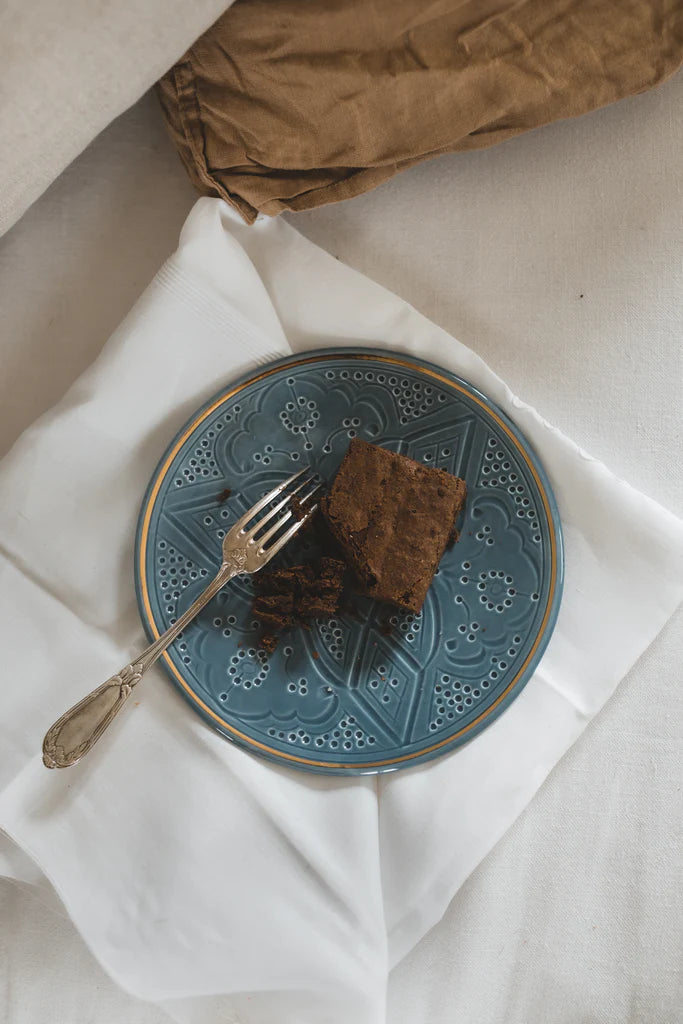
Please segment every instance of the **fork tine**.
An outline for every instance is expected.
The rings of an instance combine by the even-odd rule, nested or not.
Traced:
[[[283,499],[271,509],[248,531],[244,532],[244,538],[248,540],[255,539],[256,535],[273,519],[282,508],[289,504],[292,498],[296,496],[299,492],[315,478],[315,474],[311,474],[311,476],[303,481],[292,491],[286,493]]]
[[[272,500],[278,496],[283,490],[304,474],[310,471],[309,467],[305,467],[274,488],[254,505],[233,525],[232,530],[242,530],[254,517],[259,512]]]
[[[258,541],[259,549],[263,550],[267,541],[279,531],[285,523],[293,517],[292,511],[287,511]],[[317,484],[303,499],[300,499],[300,505],[318,491],[321,491],[321,485]]]
[[[317,502],[307,513],[302,519],[297,521],[263,553],[263,566],[287,544],[290,539],[302,528],[318,508]]]
[[[314,487],[305,495],[299,499],[299,504],[302,505],[308,501],[316,492],[320,491],[323,485],[319,482],[314,485]],[[310,481],[306,481],[301,485],[303,486]]]
[[[293,518],[293,514],[291,511],[287,511],[274,525],[272,525],[264,535],[258,539],[259,551],[264,550],[264,546],[267,540],[279,531],[287,521]]]

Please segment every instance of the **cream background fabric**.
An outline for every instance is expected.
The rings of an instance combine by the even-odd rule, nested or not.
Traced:
[[[678,165],[680,78],[661,90],[571,125],[557,126],[487,154],[444,160],[413,171],[371,196],[294,220],[297,226],[347,261],[401,293],[480,352],[528,401],[632,482],[681,514],[682,483],[672,467],[680,447],[680,266]],[[680,1001],[680,837],[676,807],[681,770],[680,615],[640,663],[610,705],[558,768],[522,818],[456,897],[445,919],[394,973],[389,1002],[390,1021],[662,1021],[675,1020]],[[163,139],[149,134],[153,115],[142,106],[112,128],[109,152],[92,147],[78,181],[60,181],[3,244],[3,308],[10,311],[5,338],[10,370],[4,414],[7,439],[36,413],[30,403],[51,404],[68,380],[90,357],[173,242],[150,251],[169,226],[171,208],[179,211],[171,239],[192,199],[180,178],[157,206],[154,178],[131,201],[129,220],[104,211],[103,190],[125,201],[125,186],[110,170],[122,136],[143,142],[128,149],[126,169],[141,159],[149,167],[163,168]],[[32,981],[31,939],[40,908],[13,889],[8,891],[9,955],[14,1001],[11,1022],[45,1008],[45,978]],[[46,913],[52,936],[65,936],[68,970],[81,997],[66,985],[61,1005],[84,1009],[83,990],[108,991],[107,984],[57,919]],[[112,250],[102,273],[88,275],[88,256],[101,253],[108,229],[136,255],[125,267]],[[128,1020],[158,1020],[158,1011],[129,1002]],[[88,201],[101,217],[97,233],[84,213],[79,237],[77,213]],[[104,1022],[122,996],[100,1000]],[[68,302],[68,267],[73,267],[76,300]],[[47,365],[41,370],[31,356],[48,348]],[[530,208],[538,215],[533,233],[527,228]]]
[[[121,0],[115,4],[104,0],[5,0],[0,7],[0,38],[3,42],[3,59],[0,68],[0,183],[0,235],[9,228],[85,146],[115,118],[137,100],[182,54],[185,50],[230,4],[229,0],[143,0]]]

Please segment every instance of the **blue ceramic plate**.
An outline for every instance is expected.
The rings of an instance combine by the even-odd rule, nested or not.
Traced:
[[[307,462],[330,482],[353,435],[465,478],[469,491],[461,540],[445,554],[420,615],[404,614],[360,597],[354,613],[288,634],[270,658],[258,649],[258,628],[251,615],[252,583],[246,576],[232,581],[163,656],[165,668],[192,706],[225,736],[249,750],[286,765],[323,773],[354,774],[386,771],[430,760],[473,738],[515,699],[532,673],[551,635],[560,602],[563,570],[561,528],[554,499],[540,463],[514,423],[474,388],[439,367],[382,351],[341,348],[288,357],[227,386],[189,421],[169,447],[152,479],[141,509],[136,546],[136,584],[142,618],[150,638],[156,638],[199,595],[220,564],[222,539],[232,523],[270,488]]]

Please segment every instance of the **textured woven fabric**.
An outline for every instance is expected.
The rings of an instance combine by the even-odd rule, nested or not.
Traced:
[[[136,101],[202,31],[228,6],[228,0],[147,0],[143,3],[128,0],[112,3],[105,0],[5,0],[0,7],[0,37],[4,46],[0,73],[0,235],[12,225],[61,172],[114,118]]]
[[[680,167],[683,77],[665,87],[582,119],[548,128],[487,152],[433,160],[357,201],[292,218],[297,227],[333,253],[404,296],[477,350],[529,401],[628,480],[683,516],[681,409]],[[577,1024],[673,1024],[683,1001],[680,972],[683,866],[678,808],[683,720],[683,621],[680,613],[620,687],[620,692],[565,757],[516,824],[459,892],[441,923],[392,974],[387,1019],[391,1024]],[[3,312],[0,424],[3,449],[84,370],[171,246],[194,198],[149,98],[106,131],[0,244],[0,306]],[[0,910],[0,1020],[9,1024],[33,1024],[60,1011],[69,1024],[161,1024],[163,1011],[122,994],[87,952],[72,923],[9,883]],[[191,1024],[234,1021],[209,1000]]]
[[[259,211],[274,215],[285,209],[304,210],[357,195],[391,178],[395,173],[435,154],[483,148],[549,122],[578,115],[656,85],[673,72],[683,59],[683,6],[676,0],[436,0],[429,4],[416,0],[238,0],[159,82],[159,94],[169,129],[193,183],[201,193],[230,200],[248,221]]]

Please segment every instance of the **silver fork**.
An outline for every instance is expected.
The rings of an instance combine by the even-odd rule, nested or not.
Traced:
[[[289,542],[316,510],[320,486],[310,469],[305,468],[290,477],[263,497],[233,525],[223,541],[221,566],[214,579],[181,617],[137,658],[63,714],[46,733],[43,743],[43,762],[49,768],[63,768],[77,763],[94,745],[119,712],[146,671],[228,581],[237,575],[254,573],[260,570]],[[280,498],[253,526],[249,525],[271,502]],[[295,497],[298,504],[298,516],[293,513],[292,504]]]

